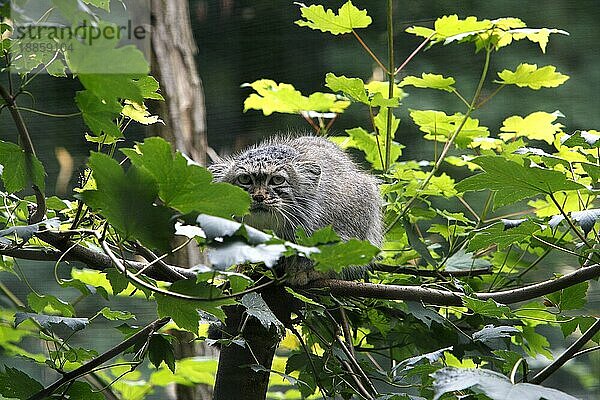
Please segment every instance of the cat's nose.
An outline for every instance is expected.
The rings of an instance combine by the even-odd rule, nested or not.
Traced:
[[[257,202],[262,203],[265,199],[265,195],[264,195],[260,193],[257,193],[252,195],[252,199]]]

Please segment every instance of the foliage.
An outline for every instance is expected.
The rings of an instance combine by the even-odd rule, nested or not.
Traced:
[[[553,358],[542,329],[558,331],[567,338],[579,331],[588,340],[600,343],[598,318],[584,314],[589,279],[598,277],[598,209],[595,203],[600,170],[598,131],[590,130],[567,134],[557,119],[565,116],[548,110],[505,117],[501,127],[489,127],[475,114],[509,87],[545,91],[563,84],[570,78],[551,65],[520,64],[512,71],[509,66],[491,79],[490,60],[515,41],[527,39],[545,52],[551,34],[567,34],[556,28],[531,28],[518,18],[480,19],[474,17],[442,16],[430,27],[412,26],[405,32],[424,38],[422,46],[474,45],[483,67],[471,99],[460,91],[470,84],[445,75],[451,71],[424,72],[398,81],[393,59],[387,68],[357,33],[373,23],[367,12],[346,1],[336,12],[321,5],[301,5],[298,26],[333,35],[353,35],[389,79],[383,82],[328,73],[323,85],[331,91],[304,95],[292,85],[262,78],[244,86],[253,90],[244,103],[244,111],[259,110],[266,116],[276,112],[301,115],[319,135],[327,135],[338,116],[352,109],[365,113],[365,127],[354,127],[331,140],[343,147],[357,149],[380,179],[385,203],[386,239],[381,249],[358,239],[344,241],[328,226],[309,236],[299,229],[295,244],[239,222],[249,209],[250,197],[238,187],[213,182],[210,172],[171,147],[164,139],[149,138],[128,149],[121,145],[130,124],[160,124],[160,117],[151,114],[147,103],[164,100],[141,52],[105,38],[94,46],[74,36],[51,57],[41,51],[27,58],[12,57],[20,43],[9,24],[0,24],[5,58],[21,80],[16,93],[2,87],[3,106],[19,116],[15,102],[41,71],[61,78],[67,70],[83,85],[73,100],[90,131],[82,134],[98,151],[91,152],[81,184],[70,198],[45,197],[45,170],[29,143],[27,130],[15,116],[20,144],[0,140],[3,209],[0,215],[0,271],[15,274],[32,289],[24,302],[2,284],[0,290],[14,306],[0,309],[0,352],[23,359],[40,370],[53,369],[62,376],[55,393],[74,399],[105,397],[72,371],[82,368],[123,399],[139,398],[172,383],[213,385],[216,361],[198,358],[175,360],[173,330],[185,330],[199,340],[205,339],[207,324],[225,320],[224,306],[239,305],[245,318],[236,335],[217,340],[223,346],[247,347],[244,326],[251,317],[283,337],[273,365],[246,365],[245,373],[271,371],[271,395],[286,398],[309,398],[313,396],[361,397],[370,399],[445,398],[473,391],[478,398],[502,399],[517,393],[527,399],[571,399],[570,395],[540,385],[542,375],[529,376],[529,361],[538,356]],[[281,320],[262,288],[283,284],[277,262],[286,257],[310,258],[319,272],[341,273],[345,268],[370,264],[378,255],[368,283],[337,282],[340,291],[318,287],[285,288],[297,305],[294,321]],[[74,347],[72,337],[86,334],[99,317],[117,322],[123,342],[111,350],[124,359],[100,370],[92,363],[100,358],[96,349]],[[87,270],[69,264],[71,280],[55,274],[61,296],[34,291],[17,260],[44,256],[53,259],[63,268],[71,257],[89,265]],[[99,296],[114,304],[117,296],[133,296],[156,304],[158,321],[144,327],[133,325],[136,309],[118,310],[101,306],[89,316],[79,305],[80,298]],[[52,387],[9,365],[0,371],[0,396],[26,399]],[[411,89],[434,89],[441,95],[455,96],[463,111],[403,109],[402,100]],[[402,160],[400,114],[405,123],[415,124],[435,148],[429,161]],[[182,270],[164,264],[163,259],[191,243],[201,247],[213,266]],[[68,19],[77,24],[76,9],[96,18],[100,8],[109,11],[109,1],[59,1]],[[27,344],[31,339],[45,343],[46,352],[31,353]],[[541,274],[554,282],[533,284],[532,271],[541,266]],[[562,253],[569,269],[557,270],[552,255]],[[106,66],[105,74],[91,72],[96,65]],[[80,296],[70,300],[70,289],[76,289]],[[563,366],[556,361],[549,366],[556,371]],[[149,374],[137,369],[145,362]],[[134,255],[142,255],[146,261],[134,261]]]

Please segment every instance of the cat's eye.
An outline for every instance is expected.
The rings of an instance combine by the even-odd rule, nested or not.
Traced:
[[[275,185],[280,185],[284,183],[286,181],[284,177],[279,175],[273,175],[270,180],[271,183]]]
[[[246,174],[242,174],[237,177],[237,179],[238,183],[244,185],[249,185],[252,181],[252,179],[250,175]]]

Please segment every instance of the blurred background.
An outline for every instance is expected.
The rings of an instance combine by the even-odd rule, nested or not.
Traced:
[[[300,116],[277,114],[266,117],[256,111],[243,112],[243,101],[251,92],[241,84],[263,78],[292,84],[305,95],[318,91],[329,91],[324,85],[326,72],[369,80],[382,74],[351,35],[333,36],[297,26],[293,22],[299,18],[299,7],[291,1],[253,0],[190,0],[193,32],[199,49],[197,63],[205,94],[208,143],[219,153],[228,153],[275,133],[309,131],[310,127]],[[437,17],[456,13],[462,18],[473,15],[479,18],[519,17],[530,27],[560,28],[569,32],[570,36],[552,34],[545,54],[533,43],[523,40],[493,54],[488,84],[483,89],[489,93],[496,88],[491,82],[502,69],[514,69],[522,62],[556,66],[558,71],[571,77],[565,84],[555,89],[530,90],[508,87],[473,116],[495,136],[506,117],[513,115],[524,116],[534,111],[560,111],[566,116],[561,121],[567,132],[579,129],[600,129],[600,23],[600,3],[596,0],[549,0],[544,2],[520,0],[479,1],[475,0],[402,0],[395,3],[395,50],[397,66],[422,40],[403,31],[412,25],[431,26]],[[70,154],[74,168],[67,185],[58,185],[58,194],[70,193],[92,147],[84,138],[85,127],[81,118],[51,118],[26,112],[25,117],[41,159],[48,173],[47,186],[50,195],[56,187],[60,159]],[[418,55],[398,77],[426,72],[455,77],[457,89],[468,98],[473,93],[484,59],[472,46],[447,45],[435,47]],[[409,94],[396,114],[402,121],[395,140],[407,146],[402,159],[432,158],[432,144],[423,140],[408,116],[408,109],[439,109],[447,113],[464,112],[464,106],[453,94],[408,87]],[[72,98],[80,87],[78,81],[40,75],[30,87],[32,97],[22,97],[20,105],[57,114],[77,113]],[[600,358],[596,352],[571,363],[546,383],[585,399],[600,399]],[[381,59],[386,59],[385,15],[384,2],[354,0],[356,6],[367,9],[374,22],[371,27],[361,31],[361,36]],[[369,128],[367,109],[353,104],[333,125],[332,134],[343,134],[345,129],[360,126]],[[28,275],[36,274],[35,282],[43,292],[53,284],[52,269],[31,261],[22,267]],[[16,142],[16,134],[8,112],[0,113],[0,138]],[[124,148],[150,134],[141,127],[129,129]],[[592,293],[588,306],[590,313],[598,315],[600,297],[596,288]],[[98,330],[98,337],[106,339],[108,347],[116,335],[109,325]],[[21,283],[3,273],[0,278],[18,293]],[[562,337],[557,330],[548,333],[560,352]],[[327,0],[326,7],[336,9],[344,2]],[[86,299],[79,307],[97,308]],[[148,320],[153,317],[155,310],[148,308]],[[148,305],[144,301],[139,301],[139,310]],[[81,340],[97,340],[89,337]]]

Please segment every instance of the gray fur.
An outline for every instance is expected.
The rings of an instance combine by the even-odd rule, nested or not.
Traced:
[[[337,146],[325,138],[309,136],[295,137],[275,137],[209,167],[216,181],[228,182],[246,189],[253,198],[250,214],[244,217],[243,222],[260,229],[271,229],[279,236],[287,240],[294,240],[294,232],[299,225],[309,234],[320,228],[331,225],[343,240],[354,238],[366,240],[379,247],[382,242],[382,221],[381,210],[382,202],[376,178],[360,170],[354,162]],[[290,282],[297,284],[304,284],[311,280],[324,277],[311,269],[309,263],[294,261],[284,267]],[[280,185],[281,178],[286,180]],[[249,183],[247,174],[252,179]]]

